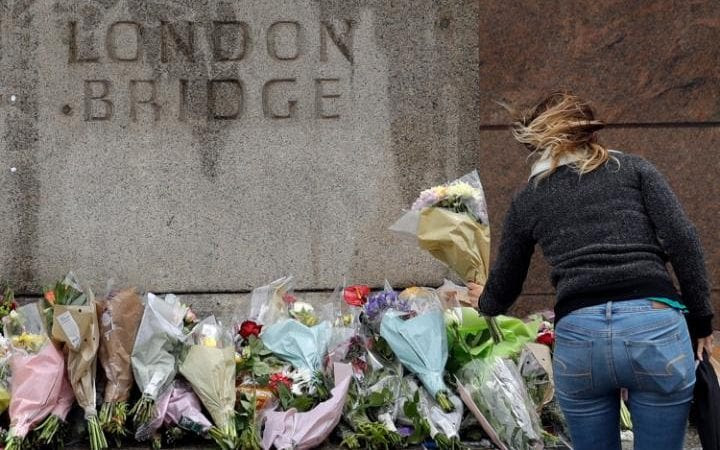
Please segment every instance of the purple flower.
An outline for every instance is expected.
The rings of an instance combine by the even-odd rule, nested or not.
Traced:
[[[429,190],[422,191],[419,197],[415,201],[411,207],[411,209],[416,211],[421,210],[426,207],[429,207],[434,205],[440,201],[440,198],[436,192],[431,189],[427,189]]]
[[[370,295],[367,302],[364,306],[364,311],[370,321],[374,321],[376,319],[385,311],[389,309],[393,309],[404,312],[410,312],[410,305],[405,301],[399,299],[397,292],[390,290],[392,291],[382,291],[374,293]]]
[[[404,437],[409,437],[413,432],[413,427],[409,426],[399,426],[401,427],[397,427],[397,433]]]

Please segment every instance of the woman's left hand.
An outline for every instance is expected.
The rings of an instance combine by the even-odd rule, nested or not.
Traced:
[[[713,341],[713,336],[712,334],[706,337],[697,339],[697,351],[696,356],[698,360],[702,361],[704,360],[703,355],[704,351],[707,351],[708,355],[712,353]]]
[[[468,298],[474,305],[478,305],[479,299],[485,287],[469,281],[466,285],[468,289]]]

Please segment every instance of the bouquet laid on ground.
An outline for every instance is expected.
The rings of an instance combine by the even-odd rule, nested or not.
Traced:
[[[14,291],[8,285],[4,286],[0,285],[0,332],[2,332],[2,322],[3,318],[9,315],[11,311],[15,310],[18,306],[14,298]]]
[[[539,321],[534,321],[527,323],[518,318],[506,316],[497,316],[493,318],[496,326],[500,331],[502,338],[499,342],[494,339],[489,318],[480,315],[475,308],[461,307],[446,311],[445,315],[447,327],[448,342],[450,355],[447,367],[452,373],[473,359],[493,356],[512,357],[519,355],[525,344],[535,341],[538,331]]]
[[[344,446],[351,449],[368,448],[393,448],[398,446],[403,437],[398,431],[395,425],[399,404],[400,390],[402,382],[403,366],[397,361],[387,361],[362,345],[362,341],[355,340],[347,355],[350,363],[363,351],[365,368],[361,376],[356,376],[351,385],[343,414],[344,426],[340,431]]]
[[[447,338],[445,329],[444,314],[439,298],[432,290],[425,288],[409,288],[404,294],[413,300],[408,303],[411,311],[403,311],[390,308],[383,315],[380,327],[380,334],[404,366],[417,375],[427,390],[437,401],[445,412],[451,412],[454,407],[448,396],[448,391],[443,379],[445,367],[448,355]]]
[[[174,379],[177,372],[177,357],[183,345],[184,338],[183,329],[184,319],[188,308],[180,303],[178,297],[172,294],[167,294],[164,299],[148,292],[145,299],[145,307],[140,325],[138,329],[131,356],[131,362],[135,380],[141,390],[142,396],[131,410],[135,424],[138,427],[151,422],[154,404],[160,394],[166,390]]]
[[[259,321],[264,327],[260,336],[265,346],[281,359],[290,363],[297,369],[305,370],[314,373],[322,369],[324,360],[332,334],[331,320],[332,316],[332,305],[322,311],[316,311],[311,304],[300,301],[290,293],[291,278],[285,278],[277,281],[267,287],[260,288],[266,295],[254,292],[251,301],[264,304],[268,306],[253,309],[262,309],[271,313],[261,315]],[[281,305],[285,305],[285,315]]]
[[[64,439],[69,432],[69,425],[67,422],[67,417],[75,402],[75,394],[67,375],[66,370],[62,378],[57,402],[47,418],[33,431],[37,443],[53,448],[64,448]]]
[[[417,238],[420,247],[455,271],[465,281],[485,286],[489,272],[490,244],[490,234],[486,203],[482,186],[477,172],[474,171],[458,179],[423,191],[408,211],[392,226],[391,230]],[[495,339],[499,341],[501,337],[492,319],[488,321]]]
[[[466,364],[458,373],[458,385],[469,395],[464,398],[471,410],[477,414],[478,409],[482,416],[476,416],[479,422],[486,420],[503,443],[510,449],[543,449],[543,443],[538,416],[515,363],[507,359],[492,356],[488,358],[475,359]]]
[[[198,436],[205,436],[212,426],[211,422],[207,419],[203,412],[201,403],[189,383],[176,379],[171,384],[157,400],[154,405],[153,418],[150,422],[141,426],[136,432],[136,440],[141,441],[152,440],[153,448],[162,448],[163,443],[167,445],[174,445],[189,433]],[[158,431],[164,426],[166,432],[162,434]]]
[[[323,443],[337,425],[341,418],[348,391],[352,378],[352,367],[347,364],[335,363],[334,368],[334,386],[330,393],[330,398],[320,403],[310,411],[300,412],[293,408],[286,411],[269,411],[264,414],[265,420],[262,443],[265,450],[272,448],[283,449],[311,449]]]
[[[100,335],[96,306],[92,292],[88,289],[83,289],[71,273],[61,282],[55,284],[52,306],[53,312],[52,337],[57,342],[62,343],[67,360],[67,367],[69,379],[79,406],[83,409],[87,422],[90,445],[93,450],[107,448],[107,443],[98,419],[96,407],[96,360]]]
[[[46,330],[45,321],[37,304],[28,304],[10,313],[3,321],[5,336],[9,339],[11,349],[10,364],[11,377],[10,382],[11,395],[9,408],[10,420],[10,428],[7,438],[6,449],[10,450],[22,448],[23,442],[29,431],[49,415],[57,405],[65,371],[65,361],[63,355],[50,340]]]
[[[10,362],[11,350],[9,342],[4,336],[0,335],[0,414],[5,412],[9,406],[10,400]]]
[[[236,401],[235,370],[235,354],[232,335],[215,320],[213,315],[198,323],[188,337],[190,346],[179,368],[180,373],[188,380],[205,407],[209,412],[216,426],[210,430],[210,434],[220,448],[230,450],[237,447],[237,437],[234,408]]]
[[[457,450],[465,448],[461,443],[459,433],[464,413],[461,399],[455,395],[450,395],[449,398],[454,407],[452,411],[446,412],[416,380],[412,374],[403,379],[400,398],[397,400],[401,407],[402,414],[398,419],[399,423],[410,426],[413,432],[408,438],[408,444],[418,444],[429,438],[433,440],[440,450]]]
[[[104,430],[118,439],[126,434],[125,423],[129,408],[128,401],[134,383],[131,361],[131,355],[138,328],[143,315],[144,308],[140,297],[134,289],[125,289],[111,293],[98,303],[98,311],[100,327],[100,345],[98,357],[106,375],[106,380],[104,394],[104,402],[100,411],[100,421]]]

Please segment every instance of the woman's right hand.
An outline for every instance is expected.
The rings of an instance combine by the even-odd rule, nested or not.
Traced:
[[[468,298],[473,305],[478,305],[479,299],[485,287],[472,282],[467,282],[466,285],[468,289]]]
[[[697,349],[696,358],[701,361],[704,361],[703,354],[706,350],[709,356],[712,352],[713,342],[713,334],[702,338],[697,339]]]

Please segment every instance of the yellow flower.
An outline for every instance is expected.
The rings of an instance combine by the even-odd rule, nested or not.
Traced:
[[[205,336],[202,341],[202,345],[206,347],[210,347],[214,348],[217,347],[217,341],[214,337],[210,336]]]
[[[21,335],[12,337],[12,345],[15,347],[24,349],[31,352],[37,352],[43,344],[45,340],[44,336],[36,334],[30,334],[23,332]]]

